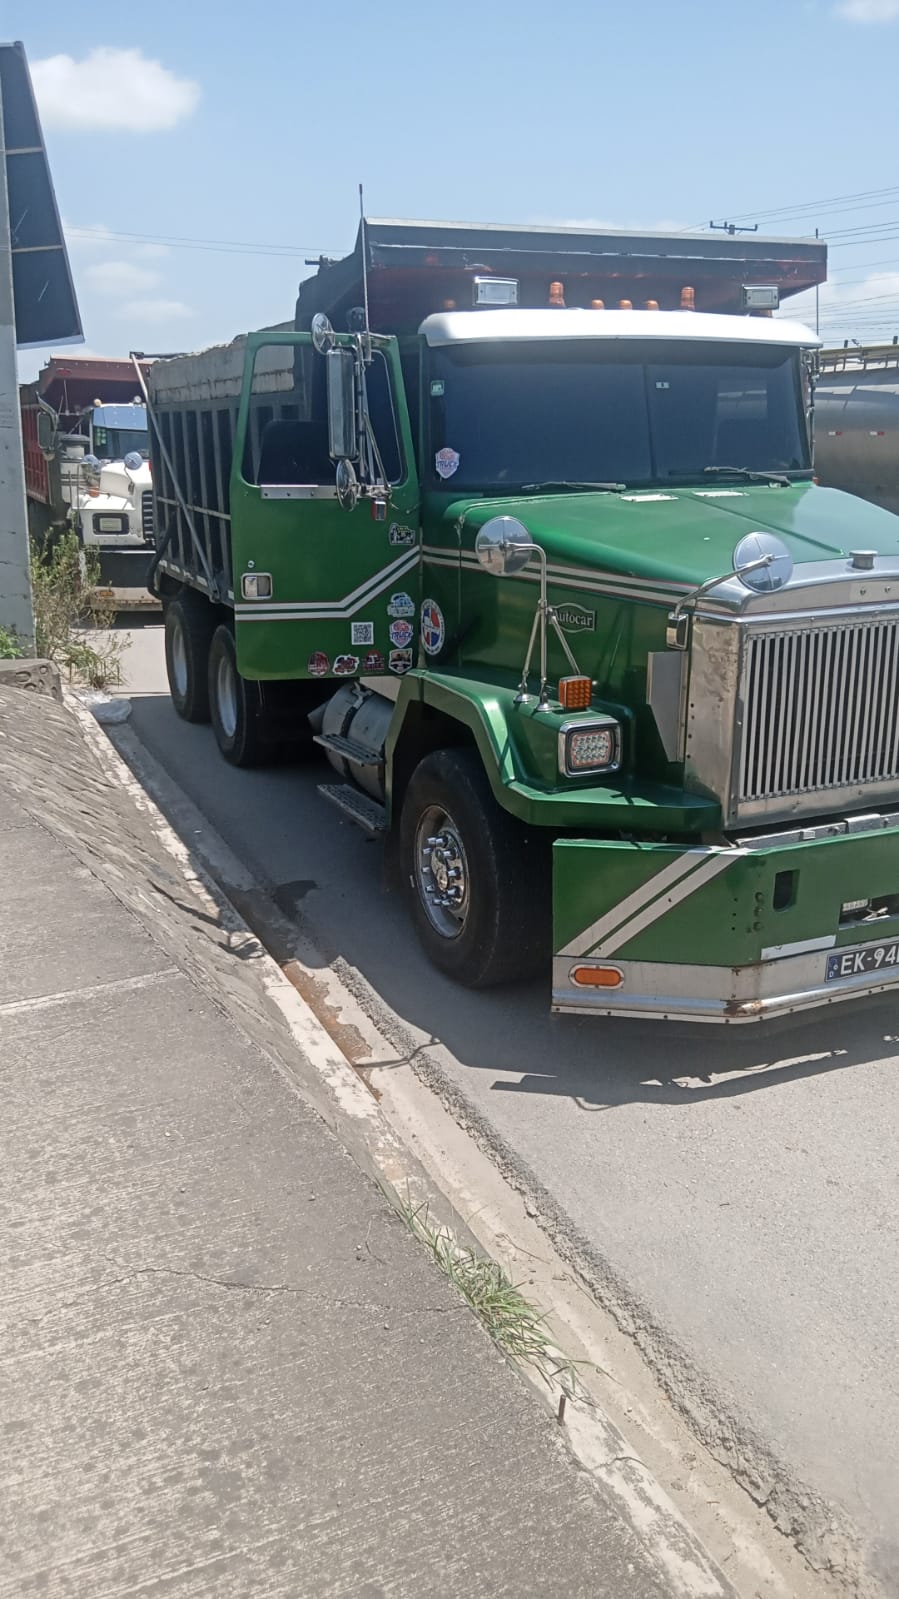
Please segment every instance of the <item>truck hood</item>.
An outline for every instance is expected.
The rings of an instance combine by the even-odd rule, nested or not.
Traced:
[[[101,463],[99,487],[101,493],[120,496],[124,498],[139,496],[144,490],[151,488],[152,484],[149,462],[143,462],[140,468],[132,471],[126,468],[122,460]]]
[[[797,566],[839,559],[860,548],[899,561],[899,517],[848,494],[805,482],[784,487],[751,484],[620,493],[556,493],[534,496],[456,501],[445,510],[447,519],[461,526],[463,548],[471,549],[478,529],[491,517],[504,514],[519,518],[553,562],[650,580],[674,591],[697,586],[729,568],[736,543],[747,533],[765,530],[781,536]]]

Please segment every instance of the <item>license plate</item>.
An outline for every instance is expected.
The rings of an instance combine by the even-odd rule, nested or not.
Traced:
[[[892,970],[899,965],[899,941],[894,941],[861,950],[845,950],[827,957],[826,980],[830,981],[885,970]]]

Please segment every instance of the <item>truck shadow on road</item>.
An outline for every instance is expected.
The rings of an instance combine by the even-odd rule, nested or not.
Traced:
[[[658,1037],[641,1026],[638,1034],[627,1033],[625,1023],[613,1023],[604,1036],[596,1058],[590,1065],[561,1049],[550,1067],[538,1073],[524,1071],[519,1082],[499,1079],[492,1085],[495,1092],[506,1094],[561,1095],[574,1101],[585,1112],[601,1112],[636,1103],[688,1106],[773,1090],[830,1073],[886,1061],[899,1048],[899,1036],[891,1030],[891,1018],[885,1006],[846,1018],[841,1028],[829,1015],[826,1026],[806,1019],[785,1027],[753,1029],[752,1037],[696,1038],[696,1029],[684,1028],[684,1035]]]

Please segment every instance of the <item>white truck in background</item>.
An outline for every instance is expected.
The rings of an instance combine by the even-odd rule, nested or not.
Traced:
[[[117,611],[141,611],[159,607],[147,589],[147,580],[155,552],[153,540],[153,507],[146,408],[141,397],[133,395],[138,382],[132,361],[53,357],[33,384],[22,386],[21,394],[29,532],[38,546],[70,526],[86,549],[96,549],[100,565],[100,594],[113,600]]]

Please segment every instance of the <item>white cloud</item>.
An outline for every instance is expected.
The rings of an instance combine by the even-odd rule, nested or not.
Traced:
[[[844,284],[834,279],[821,285],[819,296],[821,336],[826,347],[840,343],[845,339],[855,339],[861,344],[882,342],[899,332],[899,272],[874,272],[861,279],[851,278]],[[788,319],[800,321],[813,328],[815,324],[815,291],[806,291],[801,295],[784,300],[781,314]]]
[[[102,45],[79,61],[64,53],[31,63],[31,72],[42,121],[46,127],[71,130],[120,129],[141,132],[170,129],[194,111],[201,95],[198,83],[177,76],[159,62],[145,57],[139,49],[120,49]]]
[[[110,230],[106,225],[101,223],[86,225],[82,228],[63,219],[62,225],[67,247],[70,253],[89,253],[99,249],[105,250],[115,243]]]
[[[535,226],[579,229],[585,231],[670,232],[678,232],[685,231],[689,225],[680,220],[676,221],[668,219],[646,222],[620,221],[611,221],[605,218],[586,217],[570,218],[541,217],[532,219]]]
[[[99,251],[113,251],[136,259],[159,260],[171,255],[169,247],[163,244],[131,242],[128,238],[114,233],[105,223],[74,224],[64,219],[62,225],[68,251],[71,257],[94,255]]]
[[[117,317],[128,320],[158,323],[170,320],[178,320],[193,316],[193,310],[181,301],[162,298],[138,298],[127,302],[118,308],[116,312]]]
[[[111,260],[92,264],[85,269],[84,276],[91,288],[115,297],[132,296],[156,287],[160,281],[160,275],[157,271],[123,260]]]
[[[835,14],[848,21],[866,24],[875,23],[890,22],[899,18],[899,0],[842,0],[835,8]]]

